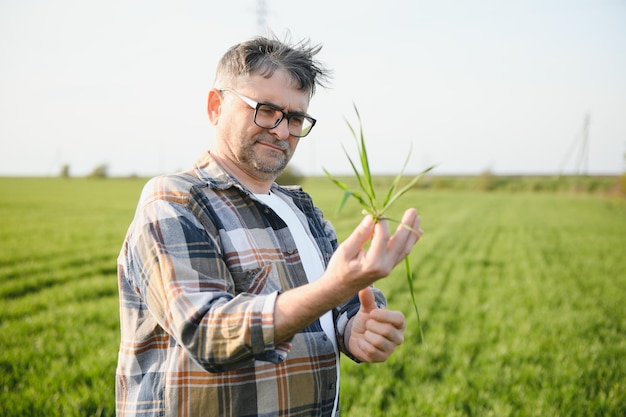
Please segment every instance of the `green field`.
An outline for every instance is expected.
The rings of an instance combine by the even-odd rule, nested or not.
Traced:
[[[409,322],[405,342],[386,364],[357,364],[342,360],[342,416],[626,416],[626,205],[623,199],[565,193],[500,192],[415,190],[401,201],[420,210],[426,233],[411,256],[426,341],[418,344],[419,333],[402,267],[377,285],[386,291],[391,308],[404,310]],[[3,179],[0,187],[0,416],[114,416],[114,376],[119,336],[116,273],[116,257],[144,181],[140,179]],[[304,184],[338,229],[340,237],[345,237],[359,221],[359,208],[349,204],[338,218],[333,213],[341,194],[327,179],[310,179]]]

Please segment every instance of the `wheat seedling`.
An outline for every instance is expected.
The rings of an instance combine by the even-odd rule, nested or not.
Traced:
[[[339,212],[351,196],[356,199],[362,208],[363,214],[372,216],[375,223],[384,219],[398,222],[385,216],[385,214],[400,197],[415,186],[418,181],[428,172],[434,168],[434,166],[429,167],[410,180],[407,184],[400,188],[400,184],[412,150],[410,150],[400,172],[395,177],[382,202],[377,199],[366,148],[362,122],[356,104],[354,107],[359,124],[359,132],[346,120],[348,126],[356,142],[358,148],[361,172],[357,167],[344,147],[343,149],[355,175],[360,191],[353,190],[345,183],[335,178],[324,168],[325,175],[335,184],[345,192],[338,208]],[[424,342],[424,336],[418,306],[415,295],[414,282],[414,275],[412,271],[408,255],[404,260],[406,276],[415,312],[417,317],[420,334],[420,340]]]

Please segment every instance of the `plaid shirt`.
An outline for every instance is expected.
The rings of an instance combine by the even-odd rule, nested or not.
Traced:
[[[191,171],[152,179],[145,186],[118,260],[121,324],[121,339],[116,379],[116,409],[119,416],[328,416],[332,414],[337,382],[337,362],[333,345],[316,321],[285,343],[274,344],[274,303],[280,292],[308,283],[294,240],[284,222],[227,173],[206,153]],[[319,255],[326,266],[337,245],[336,233],[302,189],[280,187],[274,183],[271,190],[284,199],[295,211],[319,249]],[[358,297],[333,311],[338,344],[341,350],[350,356],[342,342],[347,321],[358,311]],[[377,303],[384,304],[384,298],[377,292]]]

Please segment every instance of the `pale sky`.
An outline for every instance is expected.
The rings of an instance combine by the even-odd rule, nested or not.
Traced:
[[[323,166],[336,175],[350,170],[341,146],[354,153],[354,142],[343,118],[356,122],[352,104],[356,104],[362,116],[372,167],[376,173],[397,173],[412,144],[409,173],[437,163],[435,174],[477,174],[487,169],[497,174],[572,173],[587,166],[588,173],[623,173],[626,165],[626,0],[577,0],[465,1],[461,0],[311,1],[265,0],[267,26],[281,38],[288,30],[294,40],[308,38],[325,46],[318,57],[335,72],[331,89],[317,91],[308,112],[319,120],[311,135],[301,141],[292,165],[303,174],[321,174]],[[96,165],[107,164],[111,175],[152,175],[190,168],[204,150],[213,147],[215,133],[204,112],[207,93],[211,87],[216,63],[229,46],[261,33],[257,10],[259,1],[143,0],[0,0],[0,175],[58,175],[63,164],[69,164],[72,176],[87,175]],[[588,152],[581,155],[584,120],[588,116]]]

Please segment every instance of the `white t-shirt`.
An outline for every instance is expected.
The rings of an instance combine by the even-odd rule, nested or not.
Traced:
[[[274,210],[274,211],[287,225],[294,239],[309,282],[313,282],[319,278],[324,272],[324,267],[317,246],[292,208],[283,200],[273,193],[268,194],[254,194],[258,199]],[[337,389],[333,411],[333,417],[337,406],[339,387],[339,352],[336,338],[332,311],[329,311],[320,317],[320,323],[322,328],[333,344],[337,360]]]

